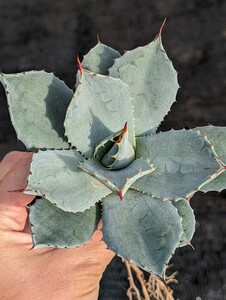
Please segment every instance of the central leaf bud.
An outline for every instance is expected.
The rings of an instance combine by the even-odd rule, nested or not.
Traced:
[[[94,154],[94,158],[100,161],[103,166],[111,170],[118,170],[122,169],[126,167],[133,161],[135,157],[135,153],[134,149],[129,140],[128,135],[128,127],[126,122],[123,129],[111,135],[102,141],[96,148]]]

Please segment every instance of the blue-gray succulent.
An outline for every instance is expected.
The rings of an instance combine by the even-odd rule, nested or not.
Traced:
[[[12,123],[20,140],[30,149],[35,151],[31,165],[27,186],[23,192],[39,196],[30,208],[30,221],[33,238],[34,247],[56,246],[61,247],[77,247],[89,240],[102,216],[104,240],[108,246],[120,256],[131,261],[147,271],[161,275],[176,248],[189,244],[195,230],[195,218],[188,199],[197,191],[221,190],[226,187],[225,165],[226,161],[226,132],[224,127],[208,126],[191,130],[174,130],[156,133],[160,124],[174,102],[178,88],[177,74],[163,47],[160,33],[152,42],[145,46],[126,52],[121,56],[117,51],[99,42],[83,59],[79,66],[74,92],[53,74],[42,71],[32,71],[15,74],[1,74],[0,79],[5,89]]]

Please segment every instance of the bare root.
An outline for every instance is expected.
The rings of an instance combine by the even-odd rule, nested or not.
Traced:
[[[173,292],[168,285],[172,283],[177,283],[175,277],[177,273],[175,272],[171,275],[166,277],[165,281],[153,274],[149,276],[148,280],[145,279],[144,274],[138,267],[127,260],[123,259],[122,260],[126,267],[128,275],[129,287],[127,291],[128,300],[174,300],[173,296]],[[139,289],[135,283],[134,278],[136,277],[140,285],[141,289]]]

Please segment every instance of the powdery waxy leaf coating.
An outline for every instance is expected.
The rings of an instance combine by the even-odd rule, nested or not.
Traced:
[[[100,218],[100,209],[98,204],[83,212],[74,213],[66,212],[60,209],[55,206],[49,201],[43,198],[35,200],[35,203],[30,206],[29,216],[33,240],[34,247],[37,248],[49,246],[65,248],[66,247],[75,247],[83,245],[86,241],[90,240],[92,235],[96,229]]]
[[[103,197],[109,194],[109,190],[95,179],[89,176],[78,167],[78,163],[83,161],[82,155],[75,150],[49,150],[45,151],[39,151],[38,153],[34,154],[30,170],[30,174],[28,178],[28,184],[25,190],[25,193],[42,196],[50,201],[58,207],[69,212],[82,212],[91,207]]]
[[[135,146],[135,141],[133,129],[133,117],[131,101],[128,86],[118,79],[83,71],[80,81],[69,107],[66,115],[65,124],[66,134],[70,143],[73,145],[87,157],[91,158],[97,145],[105,138],[121,129],[127,121],[128,122],[129,134],[129,140],[132,145]]]
[[[177,210],[170,201],[164,201],[130,189],[126,194],[122,202],[113,194],[103,199],[103,228],[104,240],[107,244],[109,248],[116,252],[120,256],[129,260],[149,272],[161,275],[164,270],[166,265],[180,242],[183,231],[181,223],[181,218],[178,214]]]
[[[110,189],[113,193],[118,194],[123,197],[128,189],[137,179],[147,175],[148,174],[152,173],[155,169],[147,160],[141,159],[134,160],[130,165],[120,170],[109,170],[105,168],[96,160],[91,159],[87,160],[80,164],[80,168],[96,179],[100,181],[104,185]]]
[[[47,73],[44,71],[31,71],[15,74],[0,74],[0,80],[5,88],[11,119],[17,134],[17,137],[25,144],[27,148],[70,148],[65,138],[64,133],[65,132],[63,124],[66,111],[72,97],[73,93],[65,84],[51,73]]]
[[[176,131],[172,130],[168,132],[163,132],[156,135],[143,137],[137,139],[137,144],[136,153],[138,158],[141,157],[148,159],[156,166],[156,170],[151,174],[137,180],[133,185],[136,188],[153,196],[165,199],[178,200],[182,198],[186,198],[198,189],[200,185],[207,181],[212,174],[219,170],[220,166],[215,157],[211,146],[207,139],[198,132],[183,130]]]
[[[120,53],[112,48],[103,44],[99,42],[98,42],[96,46],[91,49],[84,57],[82,61],[82,64],[83,68],[88,70],[94,73],[103,74],[101,75],[106,75],[108,74],[108,70],[113,64],[115,59],[119,57],[120,57]]]
[[[205,184],[200,188],[200,192],[201,191],[205,193],[211,191],[216,191],[220,192],[225,189],[226,189],[226,172],[224,171],[215,178],[206,184]]]
[[[129,85],[130,92],[133,99],[132,103],[134,107],[135,128],[136,136],[138,136],[153,133],[162,121],[165,116],[168,112],[175,99],[179,85],[177,81],[177,74],[173,67],[172,63],[167,56],[162,44],[160,36],[151,43],[143,47],[139,47],[126,53],[118,59],[116,59],[114,65],[109,70],[110,76],[118,78]]]
[[[40,151],[34,155],[25,193],[41,196],[30,208],[30,218],[34,247],[54,246],[61,247],[75,247],[81,245],[91,238],[100,217],[100,209],[98,202],[102,200],[104,240],[110,249],[149,272],[161,275],[165,271],[166,265],[177,247],[186,246],[190,241],[195,231],[195,220],[193,210],[184,198],[192,196],[196,191],[221,190],[226,187],[226,130],[220,127],[206,126],[197,131],[171,131],[155,135],[156,130],[175,100],[178,87],[177,74],[166,54],[161,41],[161,29],[159,35],[152,43],[127,52],[122,56],[116,51],[100,42],[84,56],[82,63],[78,61],[79,71],[77,75],[76,90],[74,94],[66,85],[52,74],[41,71],[34,71],[9,75],[0,74],[0,80],[5,88],[12,121],[18,136],[28,148],[46,148],[54,150]],[[77,150],[55,150],[69,148],[67,139]]]
[[[116,139],[117,141],[119,137],[122,132],[122,130],[120,130],[115,133],[112,134],[104,139],[99,143],[95,149],[93,157],[94,158],[99,161],[100,161],[103,156],[114,146]]]
[[[212,144],[217,155],[224,164],[226,164],[226,128],[224,127],[216,126],[208,125],[210,126],[199,127],[198,130],[201,134],[207,136],[208,139],[211,144]]]
[[[102,156],[100,161],[103,166],[111,170],[120,170],[126,167],[131,163],[132,163],[135,157],[135,152],[133,147],[129,141],[128,138],[128,133],[127,122],[123,128],[120,133],[114,140],[111,147],[107,148],[103,147],[108,145],[110,146],[112,139],[111,139],[100,147],[100,145],[98,145],[96,149],[95,148],[94,156],[98,156],[99,153],[105,148],[105,154]],[[97,148],[98,151],[96,151]]]
[[[219,158],[222,164],[222,169],[218,176],[208,183],[204,185],[201,187],[201,191],[205,192],[212,191],[216,191],[220,192],[224,189],[226,189],[226,174],[225,170],[226,162],[226,129],[225,127],[215,126],[210,125],[208,126],[198,128],[201,133],[201,134],[206,135],[209,141],[210,141],[214,148],[214,150]]]
[[[183,233],[181,239],[181,243],[180,241],[179,247],[181,247],[185,246],[189,244],[194,234],[195,230],[195,218],[193,210],[190,205],[189,202],[184,199],[181,199],[181,200],[173,202],[172,203],[177,209],[178,210],[178,214],[180,215],[182,219],[182,223]]]

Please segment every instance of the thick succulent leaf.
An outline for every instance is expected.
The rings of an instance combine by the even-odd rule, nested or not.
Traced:
[[[97,145],[105,138],[122,128],[126,121],[128,122],[129,134],[129,141],[134,146],[135,142],[133,128],[133,117],[131,101],[128,86],[118,79],[116,79],[106,76],[90,73],[83,71],[78,87],[69,106],[66,116],[65,123],[66,134],[70,142],[80,151],[89,158],[91,158]]]
[[[226,161],[226,128],[224,127],[215,126],[209,125],[210,126],[200,127],[199,130],[201,134],[206,135],[208,139],[211,143],[217,156],[218,156],[222,164],[222,169],[218,176],[206,184],[201,187],[201,191],[205,192],[212,191],[216,191],[220,192],[224,189],[226,189],[226,175],[225,171]]]
[[[98,204],[88,209],[83,212],[73,213],[64,211],[58,208],[46,199],[42,198],[36,200],[34,204],[31,205],[30,210],[29,216],[33,240],[34,247],[39,248],[48,246],[61,247],[61,248],[74,247],[82,245],[87,241],[90,240],[92,235],[96,229],[100,218],[100,209]]]
[[[190,205],[189,202],[184,199],[181,199],[181,200],[173,202],[171,203],[177,208],[178,212],[178,213],[182,219],[182,224],[183,232],[179,246],[180,248],[189,244],[194,234],[195,230],[195,218],[193,210]]]
[[[221,173],[215,178],[209,182],[203,185],[199,190],[205,193],[211,191],[216,191],[220,192],[225,189],[226,189],[226,172],[224,171]]]
[[[121,131],[120,134],[115,141],[115,142],[111,148],[105,153],[101,159],[101,164],[106,167],[112,170],[118,170],[122,169],[126,167],[134,160],[135,156],[135,152],[133,147],[130,143],[128,139],[128,133],[127,122],[124,127]],[[100,149],[100,147],[97,148]],[[109,144],[108,142],[107,145]],[[96,149],[95,152],[96,154]]]
[[[198,130],[203,135],[207,136],[208,139],[212,145],[217,155],[224,164],[226,164],[226,127],[215,126],[209,125],[210,126],[199,127]]]
[[[107,244],[109,248],[116,252],[120,256],[129,260],[149,272],[161,275],[165,267],[179,243],[183,232],[181,222],[182,221],[176,209],[170,201],[164,201],[160,199],[154,198],[149,195],[129,189],[121,202],[114,194],[110,195],[103,199],[103,230],[104,240]]]
[[[80,164],[80,168],[96,179],[100,181],[104,185],[110,189],[113,193],[117,194],[122,198],[126,192],[131,185],[139,178],[148,174],[154,171],[155,169],[147,160],[141,159],[134,160],[129,166],[123,169],[119,170],[109,170],[105,168],[97,161],[93,159],[89,159],[91,160],[86,160]]]
[[[64,128],[63,124],[67,108],[73,95],[72,91],[66,86],[64,82],[60,80],[51,73],[47,73],[43,71],[30,71],[28,72],[13,74],[0,74],[0,79],[5,89],[9,107],[12,123],[16,131],[18,139],[19,139],[25,144],[27,148],[69,148],[64,135]]]
[[[28,194],[40,195],[46,198],[58,207],[69,212],[82,212],[91,207],[103,197],[109,194],[109,190],[103,185],[96,180],[85,173],[77,166],[79,162],[83,161],[83,157],[75,150],[48,150],[46,151],[39,151],[38,153],[34,154],[30,170],[30,174],[28,178],[28,184],[24,192]]]
[[[172,63],[168,58],[161,42],[161,38],[160,36],[151,43],[143,47],[139,47],[131,51],[127,51],[124,55],[117,59],[109,71],[110,76],[120,78],[129,85],[130,90],[133,100],[136,136],[153,133],[161,122],[175,100],[176,94],[179,86],[177,80],[177,74],[173,67]]]
[[[153,196],[167,199],[176,200],[190,196],[195,191],[205,182],[209,180],[209,177],[219,170],[220,166],[215,157],[215,155],[211,146],[207,139],[198,132],[182,130],[176,131],[172,130],[168,132],[163,132],[156,135],[138,138],[136,152],[138,158],[142,157],[146,159],[150,159],[157,169],[153,173],[138,180],[133,184],[134,187]]]
[[[82,67],[94,73],[98,73],[103,75],[107,75],[108,74],[108,70],[113,64],[115,59],[119,57],[120,57],[120,53],[112,48],[105,45],[99,42],[98,42],[96,46],[91,49],[84,57],[82,61]]]
[[[120,130],[115,133],[112,134],[104,139],[99,143],[95,149],[93,157],[97,160],[100,161],[101,159],[105,154],[107,152],[113,147],[115,143],[122,131],[123,130]]]

